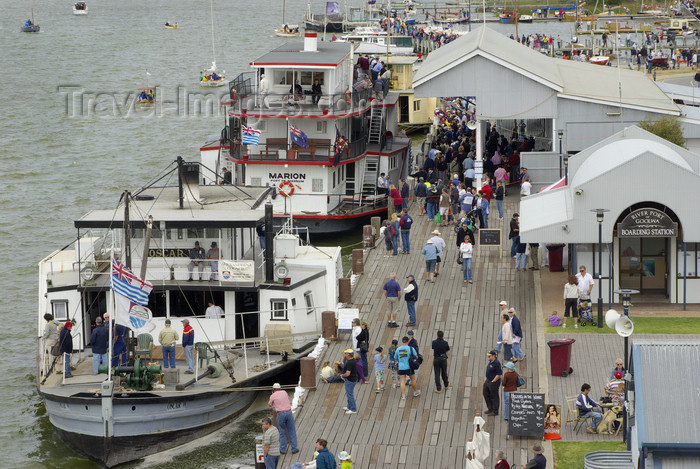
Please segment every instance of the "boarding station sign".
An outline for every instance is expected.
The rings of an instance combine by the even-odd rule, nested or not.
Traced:
[[[237,283],[242,282],[254,282],[255,278],[255,265],[254,261],[240,260],[236,261],[228,260],[219,260],[219,279],[223,282],[233,282]]]
[[[672,221],[668,214],[656,209],[648,208],[642,208],[631,212],[618,224],[617,231],[618,237],[677,237],[678,233],[678,224]]]

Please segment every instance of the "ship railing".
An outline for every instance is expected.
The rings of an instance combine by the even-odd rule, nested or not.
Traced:
[[[293,234],[305,239],[306,244],[310,244],[310,239],[309,228],[305,226],[295,226],[293,223],[293,218],[288,218],[283,224],[277,234]]]
[[[247,115],[250,124],[254,127],[254,123],[249,120],[256,115],[272,118],[276,116],[283,118],[314,115],[319,116],[326,115],[331,116],[344,115],[355,112],[366,110],[370,104],[371,90],[353,91],[345,91],[333,93],[312,94],[311,89],[304,89],[302,93],[292,93],[287,90],[274,89],[269,92],[262,92],[256,87],[249,83],[250,78],[239,82],[240,89],[232,87],[230,102],[233,114]]]
[[[307,139],[308,148],[303,148],[294,143],[288,142],[286,138],[269,138],[257,145],[247,145],[233,156],[243,160],[262,161],[293,161],[316,162],[328,162],[336,165],[335,142],[330,139]],[[365,153],[367,145],[366,139],[358,137],[356,140],[349,142],[346,150],[341,153],[338,162],[354,159]]]

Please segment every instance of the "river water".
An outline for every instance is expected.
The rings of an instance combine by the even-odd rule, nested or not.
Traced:
[[[195,161],[206,136],[219,133],[225,118],[217,103],[225,88],[203,91],[198,85],[198,72],[212,63],[210,7],[206,0],[88,1],[89,15],[81,17],[72,16],[71,1],[44,0],[23,2],[0,0],[0,109],[0,197],[2,245],[0,323],[4,329],[0,345],[0,468],[91,468],[97,466],[71,450],[54,435],[34,383],[37,324],[37,264],[41,258],[71,242],[76,234],[72,222],[91,208],[114,208],[123,189],[136,189],[179,156]],[[231,79],[248,68],[248,62],[284,41],[271,33],[281,22],[282,0],[257,0],[253,2],[214,2],[217,65]],[[147,467],[228,467],[252,461],[251,435],[257,432],[258,414],[235,425],[223,438],[185,454],[184,462],[149,463]],[[147,82],[158,87],[158,100],[165,104],[141,112],[134,104],[135,90]],[[306,0],[287,0],[287,23],[297,22],[306,8]],[[35,22],[41,26],[40,34],[19,33],[19,28],[33,11]],[[570,24],[558,24],[552,34],[570,37]],[[545,25],[521,25],[521,31],[543,31]],[[179,22],[180,30],[165,30],[164,21]],[[353,244],[358,236],[336,241],[340,244]],[[325,2],[314,0],[314,10],[319,11]],[[492,25],[496,29],[508,31],[506,25]]]

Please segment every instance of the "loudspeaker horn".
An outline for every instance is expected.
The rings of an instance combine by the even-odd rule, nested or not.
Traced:
[[[606,312],[605,319],[605,321],[608,327],[612,329],[615,329],[616,323],[618,319],[619,319],[621,315],[615,310],[611,309]]]
[[[623,315],[616,321],[615,325],[615,329],[619,336],[624,337],[629,337],[633,332],[634,328],[634,324],[632,320],[628,317]]]
[[[475,130],[477,127],[477,123],[475,120],[471,120],[467,122],[467,128],[471,130]]]

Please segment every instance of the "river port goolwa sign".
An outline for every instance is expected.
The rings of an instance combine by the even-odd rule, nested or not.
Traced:
[[[656,209],[645,208],[635,210],[630,213],[618,224],[617,231],[618,237],[677,237],[678,233],[678,224],[672,221],[668,214]]]

